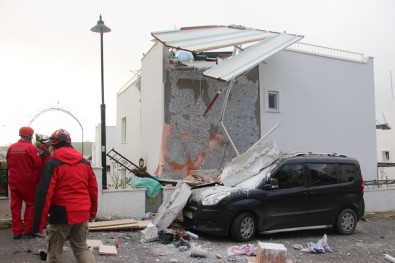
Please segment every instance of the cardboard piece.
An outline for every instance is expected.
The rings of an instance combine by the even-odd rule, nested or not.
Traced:
[[[287,263],[287,250],[284,245],[280,244],[272,243],[258,242],[257,250],[256,255],[256,263]]]

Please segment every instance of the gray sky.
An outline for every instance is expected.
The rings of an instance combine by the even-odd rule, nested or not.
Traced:
[[[0,0],[0,84],[1,90],[0,113],[0,145],[15,142],[18,138],[18,127],[26,125],[41,111],[49,107],[61,107],[71,112],[81,121],[84,129],[84,139],[94,141],[94,128],[100,121],[101,86],[100,77],[100,35],[90,31],[102,13],[105,24],[113,31],[104,35],[104,68],[106,116],[107,125],[115,125],[116,109],[116,92],[133,76],[132,71],[139,69],[143,53],[148,51],[152,44],[151,32],[167,30],[188,26],[237,24],[258,29],[304,35],[301,42],[355,52],[374,57],[376,105],[376,120],[383,122],[383,112],[390,125],[389,104],[392,95],[390,77],[390,70],[395,71],[395,0],[274,0],[214,1],[210,0],[188,1],[175,0],[171,1],[91,0],[70,0],[66,1],[52,0]],[[81,129],[77,122],[68,115],[60,112],[48,112],[36,118],[32,125],[36,132],[50,135],[56,129],[63,128],[70,131],[73,140],[80,141],[82,136]]]

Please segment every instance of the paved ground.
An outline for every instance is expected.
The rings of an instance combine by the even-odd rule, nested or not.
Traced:
[[[256,245],[258,241],[284,244],[287,249],[288,259],[294,263],[333,262],[388,262],[384,258],[384,254],[395,256],[395,215],[381,215],[377,217],[368,217],[366,221],[359,222],[356,232],[349,236],[343,236],[336,233],[333,229],[293,232],[259,236],[248,244]],[[166,245],[157,241],[144,244],[139,243],[142,234],[138,231],[120,231],[118,232],[91,232],[89,238],[102,240],[104,244],[113,245],[117,240],[119,244],[118,256],[103,256],[94,251],[97,262],[167,262],[210,263],[233,262],[247,262],[246,256],[239,256],[232,258],[227,258],[227,249],[232,246],[240,246],[244,243],[237,243],[225,238],[212,237],[200,234],[197,242],[192,241],[190,243],[200,245],[209,251],[206,258],[194,258],[190,256],[190,249],[186,251],[180,251],[173,243]],[[5,263],[12,262],[42,262],[38,255],[39,250],[45,250],[46,246],[44,239],[35,238],[28,240],[13,240],[10,228],[6,227],[0,230],[0,261]],[[333,252],[329,253],[309,253],[294,249],[292,245],[299,244],[305,247],[308,242],[317,242],[325,233],[328,237],[328,243]],[[72,254],[68,241],[64,248],[63,262],[76,262]]]

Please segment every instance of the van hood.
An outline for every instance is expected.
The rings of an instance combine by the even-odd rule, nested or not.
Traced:
[[[213,198],[212,202],[218,203],[214,201],[218,201],[223,198],[232,193],[239,191],[247,192],[248,190],[247,188],[241,187],[229,187],[220,185],[216,185],[214,186],[210,186],[194,189],[192,189],[192,193],[189,200],[197,202],[204,200],[202,199]]]

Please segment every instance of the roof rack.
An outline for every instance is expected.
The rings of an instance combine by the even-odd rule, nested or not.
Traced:
[[[340,155],[336,153],[324,153],[308,152],[298,152],[292,155],[293,157],[300,156],[324,156],[341,157],[348,157],[345,155],[340,154]]]

